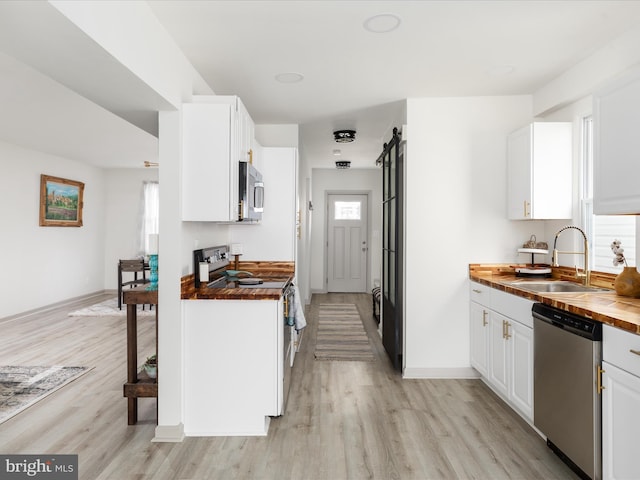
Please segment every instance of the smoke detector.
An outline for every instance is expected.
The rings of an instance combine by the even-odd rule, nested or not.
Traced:
[[[335,141],[338,143],[349,143],[355,141],[356,130],[338,130],[333,132]]]

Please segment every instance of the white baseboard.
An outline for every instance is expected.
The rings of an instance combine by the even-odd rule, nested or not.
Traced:
[[[114,290],[102,290],[67,299],[47,305],[6,317],[0,319],[0,323],[2,323],[27,317],[31,315],[42,313],[64,306],[73,304],[77,302],[108,293],[118,293]]]
[[[403,372],[403,378],[408,379],[476,379],[481,377],[476,370],[471,367],[463,367],[461,368],[405,368]]]
[[[156,426],[155,432],[155,436],[152,440],[152,442],[166,442],[179,443],[183,441],[185,437],[184,430],[184,425],[181,423],[177,425],[160,425]]]

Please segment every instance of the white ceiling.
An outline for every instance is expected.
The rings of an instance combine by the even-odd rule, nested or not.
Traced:
[[[238,94],[257,123],[300,123],[305,153],[317,164],[332,166],[332,150],[337,147],[354,166],[372,166],[382,147],[393,113],[387,109],[397,108],[397,102],[409,97],[530,94],[631,27],[640,25],[640,1],[480,1],[190,1],[153,0],[149,2],[154,12],[188,58],[217,94]],[[401,19],[400,27],[390,33],[373,33],[362,27],[367,19],[382,13],[394,14]],[[341,147],[332,141],[332,132],[339,128],[354,128],[358,133],[355,143]],[[282,72],[296,72],[305,76],[301,83],[279,84],[274,77]],[[509,75],[495,75],[507,65],[515,70]]]
[[[541,1],[346,1],[204,1],[151,0],[147,3],[197,70],[217,94],[238,94],[257,123],[299,123],[304,151],[315,166],[333,167],[332,149],[339,148],[352,165],[371,167],[406,97],[530,94],[631,28],[640,27],[640,1]],[[154,151],[157,126],[155,111],[166,104],[110,60],[46,2],[1,1],[0,6],[0,139],[106,167],[138,167]],[[373,33],[362,28],[368,18],[383,13],[395,14],[400,20],[399,28],[389,33]],[[350,128],[358,131],[355,143],[338,145],[332,139],[333,129]],[[275,81],[276,74],[296,71],[304,76],[303,82],[286,84]],[[514,69],[509,75],[497,75],[506,65]],[[79,60],[84,62],[81,79],[77,76]],[[93,61],[105,70],[92,69]]]

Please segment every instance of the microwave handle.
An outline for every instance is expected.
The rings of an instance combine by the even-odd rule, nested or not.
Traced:
[[[264,208],[264,182],[256,182],[254,186],[254,210],[257,212],[263,212]]]

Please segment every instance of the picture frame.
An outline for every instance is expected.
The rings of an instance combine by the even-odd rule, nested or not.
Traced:
[[[68,179],[41,174],[40,189],[40,203],[39,226],[46,226],[71,227],[81,227],[83,224],[82,216],[83,210],[83,203],[84,183]]]

